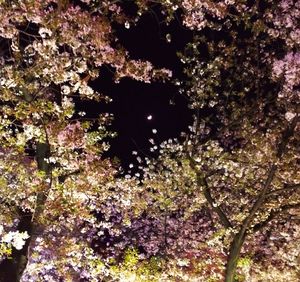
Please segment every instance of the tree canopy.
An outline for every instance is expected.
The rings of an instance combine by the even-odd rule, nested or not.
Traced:
[[[118,1],[66,0],[10,1],[0,0],[0,197],[0,281],[279,281],[298,281],[300,277],[300,227],[299,223],[300,193],[299,131],[300,89],[300,2],[291,0],[250,0]],[[109,104],[110,98],[94,90],[90,83],[101,75],[101,66],[109,66],[114,73],[115,84],[125,77],[147,83],[170,80],[177,86],[179,93],[187,98],[194,115],[194,121],[189,130],[176,139],[159,142],[151,139],[153,157],[137,156],[137,164],[131,164],[132,172],[127,172],[116,161],[104,156],[115,133],[110,131],[111,114],[104,113],[95,118],[77,108],[83,100]],[[166,25],[176,22],[184,28],[191,30],[193,37],[183,50],[177,50],[185,72],[180,77],[172,78],[172,70],[158,67],[142,59],[132,59],[130,54],[118,41],[113,27],[118,23],[129,29],[154,7],[160,10]],[[124,7],[130,2],[135,8],[130,15]],[[168,33],[166,40],[171,41],[173,36]]]

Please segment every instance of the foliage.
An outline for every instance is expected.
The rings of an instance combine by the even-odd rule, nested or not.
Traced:
[[[256,1],[233,0],[219,1],[207,0],[161,1],[159,7],[165,16],[167,24],[179,17],[184,27],[193,30],[193,39],[180,54],[186,77],[176,83],[181,85],[181,93],[187,96],[195,113],[194,123],[181,139],[154,144],[151,150],[159,154],[155,159],[137,157],[141,171],[134,175],[120,176],[120,170],[108,159],[103,158],[103,153],[110,148],[105,139],[114,135],[107,130],[112,117],[107,113],[95,118],[77,110],[79,101],[109,102],[108,98],[92,89],[90,82],[99,76],[99,67],[109,65],[114,69],[116,83],[124,76],[148,83],[155,79],[170,78],[171,72],[165,69],[156,69],[150,62],[130,59],[128,52],[118,45],[112,30],[112,23],[118,22],[129,28],[148,10],[154,6],[156,1],[144,0],[134,1],[138,13],[130,18],[123,10],[122,1],[0,1],[0,38],[2,45],[0,61],[0,173],[0,204],[3,211],[0,215],[0,248],[2,280],[25,281],[224,281],[299,281],[299,183],[299,110],[300,56],[299,1],[285,0],[272,1],[268,0]]]
[[[155,160],[145,160],[146,166],[143,172],[144,198],[150,205],[144,204],[146,215],[131,222],[138,235],[136,241],[146,249],[146,253],[161,254],[179,259],[192,250],[194,260],[201,251],[200,242],[213,252],[213,265],[220,276],[210,277],[208,271],[197,275],[204,281],[211,279],[231,281],[236,280],[257,281],[267,279],[271,281],[298,280],[299,248],[295,246],[299,241],[298,217],[299,213],[299,118],[299,37],[299,26],[296,19],[299,15],[299,4],[294,1],[248,1],[185,1],[161,4],[172,14],[170,6],[181,11],[184,25],[195,31],[193,40],[180,55],[185,65],[186,81],[178,82],[184,86],[181,92],[189,96],[191,108],[195,110],[195,123],[183,140],[175,142],[168,147],[153,146],[152,151],[159,150],[159,157]],[[196,229],[201,226],[201,217],[207,217],[204,211],[209,210],[210,219],[202,232]],[[252,265],[241,264],[240,255],[249,257]],[[283,251],[292,254],[289,259],[282,255]],[[273,276],[267,271],[276,269]],[[217,262],[217,255],[220,251],[221,259]],[[189,237],[185,246],[185,233]],[[174,276],[173,280],[185,278]],[[205,264],[206,270],[211,265]],[[208,234],[213,234],[210,240]]]
[[[98,259],[90,245],[101,223],[97,221],[97,213],[106,201],[114,201],[114,205],[126,210],[134,189],[125,191],[123,183],[121,188],[117,183],[116,175],[118,171],[108,159],[100,157],[109,147],[104,139],[113,135],[106,128],[112,118],[110,114],[102,114],[97,118],[90,117],[87,113],[77,111],[76,104],[83,100],[91,100],[96,102],[109,101],[108,97],[94,91],[89,85],[90,81],[99,76],[99,66],[109,65],[115,68],[115,77],[116,81],[125,76],[147,82],[154,78],[170,76],[170,71],[154,69],[150,62],[131,60],[128,53],[122,48],[115,48],[115,38],[111,34],[111,25],[108,12],[100,6],[97,12],[92,13],[87,7],[81,7],[68,1],[26,1],[1,1],[0,14],[1,55],[1,87],[0,131],[1,185],[0,189],[1,209],[5,211],[0,215],[1,223],[1,268],[8,272],[1,279],[19,280],[21,275],[23,281],[37,281],[65,279],[69,281],[86,278],[95,281],[100,274],[105,276],[105,267],[93,267]],[[24,232],[28,232],[29,238],[26,243],[16,238]],[[109,9],[113,11],[114,6],[108,3]],[[2,256],[12,256],[5,260]],[[11,233],[15,236],[8,240]],[[103,212],[108,216],[109,210]]]

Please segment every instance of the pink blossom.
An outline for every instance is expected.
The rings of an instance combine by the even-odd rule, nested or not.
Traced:
[[[66,146],[72,148],[72,149],[84,147],[86,143],[84,130],[81,126],[80,122],[77,121],[76,123],[70,124],[66,126],[64,130],[60,131],[57,137],[58,139],[58,144],[61,146]]]

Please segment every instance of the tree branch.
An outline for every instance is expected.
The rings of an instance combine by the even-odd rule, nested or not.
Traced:
[[[80,169],[78,169],[74,171],[60,176],[58,178],[59,183],[63,183],[67,178],[73,175],[77,175],[81,172],[83,171]]]
[[[211,194],[211,192],[205,176],[204,176],[200,173],[196,167],[196,163],[195,161],[192,157],[188,156],[188,157],[190,161],[191,167],[195,172],[197,176],[197,181],[198,185],[204,187],[204,188],[203,192],[206,199],[211,207],[218,215],[221,221],[225,228],[230,228],[233,226],[232,225],[229,220],[225,213],[220,206],[217,205]],[[210,176],[213,174],[209,174]]]
[[[289,185],[285,185],[285,187],[283,188],[271,191],[264,196],[268,197],[275,194],[279,193],[283,191],[288,191],[300,188],[300,182],[299,184]]]
[[[279,209],[275,210],[272,211],[266,220],[257,224],[253,227],[253,231],[256,232],[263,228],[264,227],[278,215],[285,211],[286,211],[290,209],[296,208],[300,208],[300,203],[295,203],[297,204],[290,204],[282,206]]]
[[[267,194],[266,192],[267,192],[274,178],[275,174],[277,170],[277,166],[274,162],[271,166],[267,179],[263,188],[261,192],[257,197],[257,199],[251,209],[249,214],[245,219],[242,225],[241,229],[244,233],[245,232],[256,213],[257,211],[262,205],[263,204]],[[295,117],[294,117],[291,123],[283,133],[282,136],[281,141],[278,146],[277,154],[276,155],[279,160],[281,159],[286,149],[288,141],[293,134],[298,121],[299,121],[299,117],[297,116]]]
[[[241,249],[246,237],[248,229],[256,213],[261,207],[265,201],[267,192],[274,178],[275,174],[277,170],[277,166],[275,161],[271,166],[266,180],[262,190],[257,197],[248,215],[244,220],[239,228],[239,232],[235,235],[230,247],[230,251],[226,268],[225,281],[230,282],[234,281],[234,276],[236,271],[237,263],[241,250]],[[290,138],[294,133],[295,128],[300,117],[296,116],[293,119],[291,123],[282,134],[282,137],[278,145],[278,148],[276,154],[278,160],[282,160],[281,159],[286,150],[287,145]]]
[[[278,146],[277,155],[278,159],[281,159],[282,156],[285,152],[287,146],[286,146],[290,138],[294,133],[295,128],[300,119],[300,116],[296,115],[293,119],[290,125],[284,132],[282,136],[282,140]]]

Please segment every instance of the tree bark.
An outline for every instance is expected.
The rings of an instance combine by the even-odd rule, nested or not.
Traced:
[[[235,276],[237,265],[237,263],[240,253],[242,247],[246,237],[246,232],[244,232],[241,230],[234,238],[234,239],[231,245],[229,258],[227,263],[226,270],[225,282],[234,282],[235,280]]]
[[[264,185],[262,192],[260,193],[249,214],[244,220],[240,228],[239,232],[235,235],[230,247],[229,257],[227,263],[226,267],[225,282],[235,282],[235,275],[237,266],[237,262],[240,254],[241,249],[246,237],[248,229],[255,215],[255,214],[264,202],[267,190],[268,190],[275,175],[277,169],[277,165],[272,165],[270,170],[268,174],[268,177]]]
[[[248,215],[244,220],[242,224],[239,229],[239,231],[234,237],[230,247],[228,260],[227,262],[225,276],[225,282],[235,282],[235,275],[237,266],[237,262],[240,255],[241,249],[246,238],[248,230],[254,218],[256,213],[261,207],[264,203],[266,198],[268,195],[268,191],[274,178],[275,174],[277,170],[277,166],[274,162],[270,168],[266,181],[262,190],[259,194]],[[276,154],[278,160],[282,160],[281,159],[286,150],[287,145],[290,138],[294,134],[294,130],[299,120],[298,114],[292,121],[291,123],[283,133],[280,141],[278,147]]]
[[[188,156],[188,157],[190,161],[191,168],[195,171],[197,178],[197,182],[199,186],[199,187],[203,187],[203,193],[206,199],[213,211],[215,211],[218,215],[221,222],[225,228],[231,228],[232,226],[228,218],[225,213],[220,206],[217,205],[211,194],[210,188],[207,182],[206,177],[201,173],[200,173],[196,167],[196,165],[195,161],[192,157]]]
[[[39,225],[38,220],[43,211],[45,202],[47,198],[47,194],[46,191],[42,191],[37,194],[36,207],[34,214],[18,209],[19,219],[19,223],[16,229],[21,232],[27,231],[28,235],[30,236],[27,240],[23,248],[20,250],[13,248],[12,252],[11,257],[6,259],[1,262],[0,267],[0,282],[19,282],[26,267],[28,260],[28,253],[31,245],[34,241],[34,237],[36,237],[36,233]],[[49,164],[45,160],[45,158],[48,158],[50,153],[50,145],[47,143],[38,143],[36,151],[36,160],[38,164],[38,170],[45,172],[47,178],[50,174],[50,168]]]
[[[27,249],[29,245],[29,240],[27,240],[25,245],[22,250],[18,250],[13,247],[11,258],[6,259],[0,263],[0,282],[11,282],[20,281],[20,275],[22,271],[19,270],[25,268],[26,262]],[[19,223],[16,229],[21,232],[27,231],[30,236],[32,229],[32,221],[31,223],[32,213],[27,213],[19,209],[18,212],[20,219]]]

